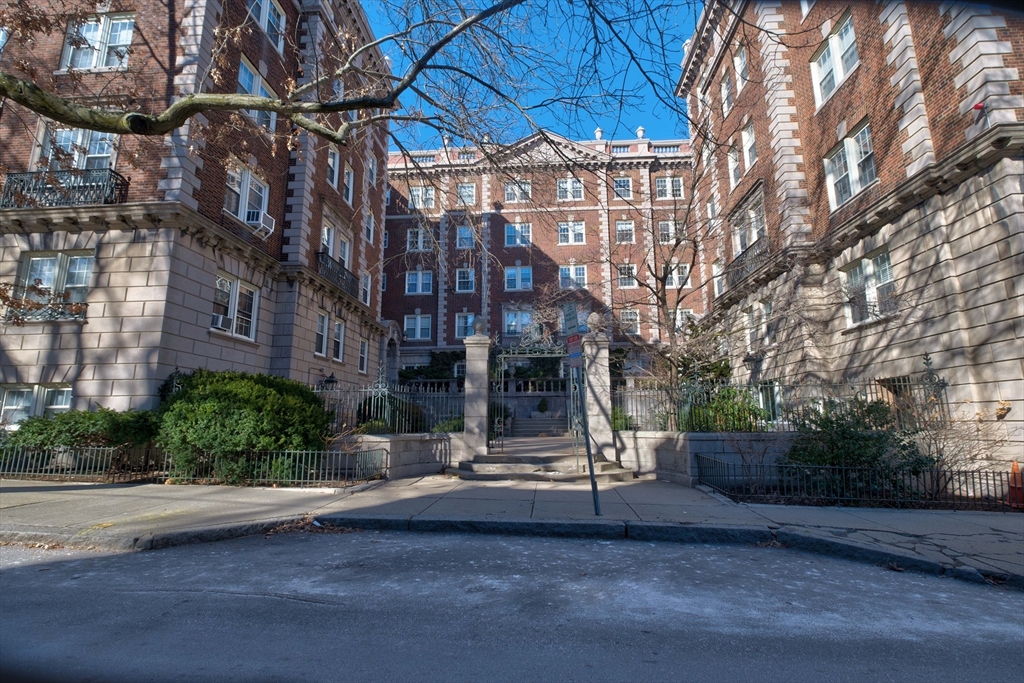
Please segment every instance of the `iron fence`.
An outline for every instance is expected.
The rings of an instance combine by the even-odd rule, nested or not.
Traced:
[[[463,431],[465,395],[457,383],[449,382],[424,383],[400,385],[379,381],[367,387],[350,389],[315,389],[323,400],[325,408],[332,417],[332,431],[338,434],[354,433],[367,434],[398,434]]]
[[[793,464],[736,464],[701,455],[695,455],[699,482],[737,501],[810,505],[837,505],[869,507],[994,510],[999,511],[1024,510],[1019,475],[1015,478],[1011,472],[940,469],[909,470],[857,467],[811,466]]]
[[[0,200],[0,208],[48,207],[53,206],[70,206],[96,204],[117,204],[126,202],[129,188],[129,179],[110,169],[72,169],[66,170],[8,173]]]
[[[160,478],[166,468],[166,458],[162,451],[153,447],[137,448],[109,447],[69,447],[35,448],[18,446],[0,449],[0,477],[9,478],[119,482],[152,481]]]
[[[930,373],[922,378],[899,377],[861,381],[826,383],[784,384],[776,381],[764,381],[750,386],[726,382],[695,382],[669,386],[649,382],[631,381],[632,386],[624,386],[622,381],[613,391],[612,428],[617,431],[634,430],[710,432],[794,432],[809,411],[820,411],[827,406],[834,411],[840,411],[858,401],[883,403],[892,410],[896,427],[902,430],[912,430],[935,422],[944,423],[950,416],[945,382]]]

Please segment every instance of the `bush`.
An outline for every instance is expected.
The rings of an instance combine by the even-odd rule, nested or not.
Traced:
[[[549,407],[548,401],[546,397],[542,397],[538,404],[537,411],[541,413],[545,413],[548,411]]]
[[[434,433],[443,433],[464,432],[464,417],[458,417],[456,418],[452,418],[438,422],[431,431]]]
[[[95,411],[70,411],[49,417],[32,417],[21,421],[18,429],[10,434],[5,443],[10,446],[23,446],[35,448],[66,447],[80,447],[137,446],[144,445],[155,438],[159,429],[159,417],[152,411],[136,411],[121,412],[100,407]]]
[[[706,389],[690,397],[691,402],[688,410],[682,410],[679,416],[681,431],[708,432],[739,432],[762,431],[764,422],[769,415],[761,409],[752,393],[748,390],[729,387],[722,387],[717,389]]]
[[[618,406],[613,406],[611,416],[611,427],[613,431],[632,431],[636,429],[636,424],[633,418],[627,414],[623,408]]]
[[[321,450],[331,421],[319,397],[301,383],[278,377],[232,372],[197,371],[183,379],[181,390],[171,395],[163,407],[158,442],[170,454],[176,470],[192,473],[213,465],[213,476],[231,482],[242,481],[249,476],[248,455],[256,451]]]
[[[356,417],[359,425],[355,432],[363,434],[370,433],[384,434],[397,433],[423,433],[429,431],[429,419],[421,407],[410,402],[389,395],[385,397],[367,398],[359,406]]]

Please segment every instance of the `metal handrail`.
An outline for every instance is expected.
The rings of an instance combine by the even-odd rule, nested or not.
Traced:
[[[359,299],[359,282],[357,277],[343,266],[340,262],[332,257],[325,251],[321,251],[317,253],[318,272],[354,298]]]
[[[743,280],[768,262],[768,257],[771,251],[768,237],[761,237],[754,242],[745,250],[735,257],[725,268],[724,275],[727,287],[732,288],[738,285]]]
[[[31,172],[8,173],[0,201],[0,208],[21,208],[126,203],[130,180],[111,169],[73,169],[69,170],[51,170]]]

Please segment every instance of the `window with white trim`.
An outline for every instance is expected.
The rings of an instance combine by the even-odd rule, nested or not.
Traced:
[[[371,155],[367,159],[367,179],[370,187],[375,187],[378,180],[378,169],[377,158]]]
[[[101,68],[122,69],[127,67],[134,30],[135,14],[106,14],[86,19],[69,27],[61,65],[62,69],[88,69]]]
[[[431,338],[432,318],[430,314],[413,314],[404,316],[404,333],[407,340],[428,340]]]
[[[732,215],[730,221],[732,229],[734,253],[736,257],[765,236],[766,230],[763,196],[759,192],[743,203]]]
[[[236,162],[230,162],[227,168],[227,190],[224,197],[224,210],[230,214],[251,225],[260,225],[263,219],[263,214],[267,212],[269,199],[269,187],[248,168]]]
[[[513,336],[521,335],[523,331],[532,324],[532,310],[516,309],[514,310],[504,310],[504,335]]]
[[[630,220],[617,220],[615,223],[616,244],[630,244],[635,243],[635,231],[634,222]]]
[[[327,356],[329,320],[328,314],[317,314],[317,321],[314,345],[314,355]]]
[[[689,264],[680,264],[676,261],[668,265],[665,283],[666,288],[690,288],[689,275]]]
[[[472,226],[467,225],[457,226],[456,245],[456,249],[472,249],[475,244],[475,237]]]
[[[215,284],[211,328],[226,332],[250,340],[255,340],[260,299],[258,287],[225,273],[218,273]]]
[[[350,253],[350,242],[344,237],[340,237],[338,242],[339,244],[337,258],[341,265],[347,268],[349,263]]]
[[[678,199],[683,197],[682,178],[678,177],[660,177],[655,179],[656,199]]]
[[[668,323],[675,333],[680,333],[685,332],[687,323],[694,318],[693,309],[681,309],[677,310],[672,310],[668,311]]]
[[[658,230],[659,242],[662,244],[669,244],[675,242],[677,235],[677,227],[675,221],[658,221]]]
[[[870,184],[876,179],[873,149],[869,126],[865,123],[838,144],[824,159],[828,191],[831,209],[835,209],[844,204]]]
[[[840,20],[811,60],[811,68],[816,104],[824,102],[845,79],[859,63],[859,57],[852,20],[852,16],[848,14],[844,19]]]
[[[2,55],[5,46],[9,38],[8,30],[4,27],[0,27],[0,55]]]
[[[434,204],[435,188],[426,186],[415,186],[409,188],[409,204],[410,208],[433,208]]]
[[[273,0],[247,0],[249,12],[253,19],[266,33],[270,41],[279,52],[283,52],[286,21],[286,16],[282,8]]]
[[[634,264],[620,264],[616,266],[617,272],[617,282],[620,289],[636,288],[639,284],[637,278],[637,266]]]
[[[373,214],[368,214],[365,220],[364,227],[364,234],[368,243],[372,244],[374,240],[375,230],[375,220]]]
[[[614,178],[613,183],[614,197],[621,199],[631,199],[633,195],[632,190],[632,179],[627,177],[625,178]]]
[[[407,251],[425,251],[429,249],[431,243],[430,234],[427,230],[420,228],[411,228],[407,230]]]
[[[753,122],[751,122],[741,131],[741,140],[743,148],[745,168],[749,171],[750,167],[757,161],[757,154]]]
[[[71,410],[73,395],[71,385],[0,385],[0,429],[16,429],[16,425],[27,418],[37,416],[51,417]]]
[[[727,72],[722,76],[721,83],[722,111],[724,116],[728,115],[734,104],[734,90],[731,72]]]
[[[560,222],[557,224],[558,234],[558,244],[562,245],[571,244],[585,244],[585,226],[583,221],[574,221],[572,222]]]
[[[339,176],[339,153],[337,147],[332,144],[328,146],[327,153],[327,179],[332,187],[337,188]]]
[[[560,201],[577,201],[583,199],[583,182],[576,178],[563,178],[557,180],[557,199]]]
[[[381,276],[381,291],[383,292],[387,290],[387,273],[382,271]]]
[[[461,268],[456,270],[456,292],[465,293],[475,292],[475,269],[471,268]]]
[[[776,331],[778,320],[773,317],[773,303],[769,300],[764,300],[759,302],[762,340],[764,346],[770,346],[774,344],[776,340]]]
[[[363,274],[361,280],[360,295],[360,299],[362,303],[368,306],[370,305],[372,284],[372,277],[368,274]]]
[[[854,325],[895,313],[897,309],[895,283],[888,251],[884,248],[869,255],[849,266],[842,271],[843,286],[846,297],[846,313],[848,325]]]
[[[350,165],[346,163],[342,177],[342,197],[348,204],[352,205],[354,194],[354,172]]]
[[[460,206],[475,206],[476,202],[475,193],[476,185],[472,183],[459,183],[457,186],[457,204]]]
[[[558,333],[563,335],[568,334],[575,334],[579,332],[578,327],[568,331],[566,329],[564,311],[560,305],[558,308]],[[583,326],[588,319],[590,314],[590,307],[577,302],[577,321]]]
[[[42,251],[38,252],[23,252],[18,281],[21,288],[20,298],[35,303],[32,307],[18,311],[19,315],[29,320],[52,320],[84,318],[84,309],[90,285],[94,258],[94,251]],[[43,304],[43,308],[38,308],[37,304]]]
[[[746,320],[747,342],[747,347],[748,351],[755,351],[760,347],[761,331],[761,325],[760,312],[759,308],[753,307],[749,307],[744,310]]]
[[[619,327],[622,334],[633,336],[638,336],[640,332],[639,311],[631,309],[620,311],[619,317]]]
[[[505,227],[505,246],[510,247],[529,247],[532,243],[532,225],[529,223],[508,223]]]
[[[333,330],[332,347],[332,358],[337,361],[344,362],[345,330],[345,323],[342,321],[335,321]]]
[[[505,291],[532,290],[532,266],[505,267]]]
[[[407,295],[430,294],[433,292],[433,276],[432,271],[408,271],[406,274],[406,281],[405,292]]]
[[[336,240],[336,229],[331,223],[324,221],[322,225],[321,234],[321,251],[326,253],[330,256],[334,257],[334,247]]]
[[[116,138],[114,134],[74,128],[59,128],[51,123],[46,126],[40,157],[40,164],[48,164],[51,170],[72,169],[108,169],[113,167]]]
[[[358,370],[361,373],[367,373],[368,367],[368,341],[365,339],[361,339],[359,343]]]
[[[724,275],[724,268],[721,261],[715,261],[712,265],[712,270],[714,293],[716,297],[721,296],[724,292],[725,288]]]
[[[256,70],[244,60],[240,60],[237,89],[237,94],[246,94],[271,99],[276,97],[266,81],[260,76]],[[276,129],[277,113],[272,111],[250,110],[244,110],[251,119],[258,125],[272,132]]]
[[[561,289],[585,289],[587,286],[587,269],[586,265],[569,265],[559,267],[559,280]]]
[[[530,180],[517,180],[504,183],[504,199],[506,203],[519,203],[529,201],[532,195],[532,185]]]
[[[740,44],[735,51],[733,58],[734,65],[737,77],[736,90],[737,94],[741,92],[744,86],[749,79],[748,63],[746,49],[745,45]]]
[[[817,0],[800,0],[800,4],[802,15],[802,17],[806,17],[807,14],[813,6]]]
[[[455,333],[455,338],[465,338],[474,335],[473,325],[475,318],[475,313],[457,313],[455,317],[456,326]],[[464,376],[464,361],[462,361],[463,365],[463,374],[459,375],[458,370],[458,366],[459,362],[456,362],[456,376],[460,376]]]
[[[727,153],[730,184],[730,189],[734,189],[739,183],[742,177],[742,173],[739,161],[739,151],[734,145],[728,149]]]

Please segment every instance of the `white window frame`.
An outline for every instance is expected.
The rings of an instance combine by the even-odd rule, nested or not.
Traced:
[[[831,98],[860,63],[859,54],[851,15],[848,11],[836,24],[830,34],[811,58],[810,66],[816,105],[819,107]],[[830,87],[826,86],[830,73],[832,83]],[[851,48],[853,56],[851,60]]]
[[[0,386],[0,429],[15,431],[22,420],[32,417],[42,416],[47,417],[70,411],[74,401],[73,388],[70,384],[10,384]],[[13,415],[23,411],[23,416],[14,421]]]
[[[619,312],[619,328],[621,333],[627,336],[640,336],[640,322],[639,311],[636,309],[626,309]]]
[[[532,266],[510,266],[505,268],[504,279],[504,287],[505,291],[528,291],[533,289]],[[510,276],[512,276],[514,286],[509,288]],[[524,273],[529,276],[525,278],[523,277]]]
[[[712,271],[713,289],[715,297],[721,296],[725,290],[724,267],[721,261],[715,261],[712,265]]]
[[[341,190],[344,201],[351,206],[354,198],[354,172],[351,166],[346,162],[342,176],[342,186]]]
[[[739,151],[735,146],[731,146],[727,151],[728,166],[730,186],[730,190],[734,189],[740,182],[742,178],[742,171],[740,167],[739,156]]]
[[[361,278],[360,296],[360,300],[364,305],[368,306],[370,305],[372,289],[372,278],[370,274],[363,274]]]
[[[18,284],[24,289],[39,282],[39,287],[49,291],[44,295],[32,293],[24,290],[23,298],[42,304],[59,304],[63,302],[78,304],[86,303],[92,283],[95,263],[95,251],[27,251],[22,253],[19,268]],[[39,312],[48,316],[63,312],[63,317],[59,316],[55,318],[46,317],[39,320],[63,319],[82,316],[72,314],[64,309],[48,306]],[[33,267],[33,262],[52,262],[51,266],[40,272]],[[31,313],[26,312],[26,317],[35,321]]]
[[[431,339],[433,330],[432,325],[433,323],[431,314],[425,314],[415,313],[405,315],[403,321],[403,333],[407,341],[423,341]],[[409,333],[411,331],[415,333],[411,337]],[[409,325],[411,320],[412,326]],[[426,333],[424,337],[424,330]]]
[[[406,272],[405,285],[405,295],[429,295],[433,294],[433,272],[429,270],[415,270]]]
[[[283,53],[284,47],[284,38],[287,27],[287,16],[281,6],[274,0],[248,0],[248,10],[250,15],[265,33],[271,43],[279,53]],[[276,10],[281,24],[276,30],[272,28],[272,10]],[[258,7],[258,11],[252,11]]]
[[[475,292],[475,268],[458,268],[456,271],[456,284],[455,291],[458,293],[471,293]],[[465,286],[468,281],[468,287]]]
[[[409,207],[415,209],[434,208],[435,188],[431,186],[424,186],[411,186],[409,189]]]
[[[567,245],[586,245],[585,223],[582,221],[566,221],[557,223],[558,235],[558,245],[562,246]]]
[[[237,88],[239,93],[272,99],[276,99],[276,94],[267,82],[260,74],[258,70],[249,63],[245,58],[240,58]],[[269,133],[276,132],[277,113],[272,111],[250,110],[243,110],[252,120],[255,125],[264,129]],[[251,84],[244,82],[251,80]]]
[[[456,187],[456,200],[457,206],[472,207],[476,206],[476,185],[473,183],[458,183]]]
[[[559,266],[559,283],[560,289],[586,289],[587,285],[587,265],[570,264],[565,266]]]
[[[75,169],[113,169],[116,163],[119,137],[111,133],[102,133],[85,129],[58,127],[52,122],[48,122],[43,129],[43,142],[39,150],[39,166],[45,158],[50,170]],[[56,155],[52,152],[55,145],[62,150],[62,154]],[[107,160],[104,165],[103,159]]]
[[[661,244],[671,244],[675,242],[677,237],[677,222],[669,220],[670,221],[658,221],[658,242]]]
[[[759,240],[766,237],[766,218],[764,208],[764,199],[762,193],[758,192],[742,203],[731,216],[730,223],[732,227],[734,258],[748,249]]]
[[[521,336],[524,327],[533,324],[533,308],[511,308],[509,309],[503,309],[503,315],[502,328],[504,336]],[[514,319],[513,325],[509,326],[510,318]]]
[[[877,180],[877,171],[874,160],[873,143],[871,137],[869,124],[865,122],[853,129],[851,133],[837,144],[824,158],[828,194],[831,209],[835,210],[844,205]],[[850,194],[842,199],[838,191],[842,179],[846,179]],[[846,174],[839,175],[842,166],[845,166]]]
[[[327,179],[329,183],[333,188],[338,189],[339,172],[340,156],[338,149],[334,144],[329,144],[327,151]]]
[[[521,203],[530,201],[532,197],[532,183],[528,180],[517,180],[513,181],[506,181],[504,184],[504,203]]]
[[[741,43],[735,50],[733,58],[734,66],[736,73],[736,94],[741,93],[744,86],[749,79],[749,66],[747,57],[746,46]]]
[[[744,162],[745,166],[745,172],[749,171],[758,158],[757,154],[754,127],[752,120],[745,126],[741,132],[741,141],[743,149]]]
[[[655,179],[656,197],[657,200],[664,200],[679,199],[683,198],[682,178],[674,176],[663,176]]]
[[[468,225],[461,225],[456,227],[456,249],[473,249],[475,245],[475,237],[472,226]]]
[[[375,233],[375,220],[372,213],[367,215],[364,224],[364,234],[366,239],[369,244],[373,244]]]
[[[315,331],[314,346],[314,355],[326,357],[328,352],[330,324],[329,314],[324,313],[318,313]]]
[[[890,254],[887,247],[882,247],[849,264],[840,271],[846,301],[844,305],[847,327],[853,327],[893,315],[897,312],[897,303],[895,297],[895,282]],[[863,291],[862,310],[858,315],[857,306],[853,300],[859,289]]]
[[[261,299],[259,288],[230,274],[220,271],[216,277],[211,313],[231,319],[231,330],[216,330],[221,333],[228,334],[252,341],[256,340]],[[252,297],[248,312],[243,309],[244,316],[240,316],[239,306],[243,305],[242,294]],[[211,329],[217,329],[212,326],[213,318],[211,316]]]
[[[461,339],[474,335],[473,325],[475,321],[475,313],[456,313],[455,318],[455,338]],[[456,370],[456,376],[460,376]],[[455,362],[457,367],[459,362]]]
[[[634,289],[640,286],[637,277],[637,264],[626,264],[620,264],[616,265],[616,276],[617,284],[619,289]]]
[[[71,26],[65,36],[64,47],[60,63],[62,71],[114,71],[127,69],[131,51],[131,44],[134,40],[135,12],[94,15],[81,24]],[[133,24],[127,32],[127,43],[121,42],[111,43],[111,29],[115,23],[129,21]],[[92,53],[92,58],[88,64],[72,65],[78,54],[85,54],[85,50]],[[80,31],[87,25],[96,25],[95,35],[91,38]],[[80,40],[85,42],[88,46],[72,46],[72,34],[78,32]],[[111,48],[117,64],[108,64]]]
[[[505,227],[505,247],[528,247],[532,246],[532,223],[507,223]]]
[[[723,118],[727,116],[732,109],[735,103],[735,91],[731,72],[726,70],[720,81],[720,86],[722,102],[722,110]]]
[[[407,251],[411,252],[428,251],[431,243],[430,237],[430,233],[424,228],[411,228],[407,229]]]
[[[613,179],[613,198],[617,199],[628,200],[633,199],[632,181],[632,177],[618,177]]]
[[[330,222],[326,220],[322,221],[321,235],[321,251],[324,251],[333,258],[335,253],[335,244],[337,241],[337,228]]]
[[[556,193],[558,201],[579,201],[584,199],[584,195],[583,182],[577,178],[559,178],[556,184]]]
[[[631,220],[615,220],[615,244],[635,244],[635,223]],[[624,237],[627,230],[628,230],[628,239],[621,239]]]
[[[264,181],[247,167],[236,161],[231,161],[228,166],[226,183],[228,190],[225,194],[225,201],[224,212],[250,225],[261,225],[262,219],[262,214],[268,213],[270,188]],[[238,180],[237,188],[238,202],[237,208],[233,210],[228,206],[228,198],[235,194],[232,179],[233,174],[237,176]],[[261,191],[262,197],[258,207],[253,203],[255,190],[257,198]]]
[[[679,289],[686,289],[691,287],[690,280],[690,269],[689,264],[682,264],[674,261],[670,264],[665,281],[666,288]]]
[[[360,339],[359,345],[358,368],[358,373],[366,374],[368,369],[368,346],[369,348],[368,340],[364,339]]]
[[[339,362],[344,362],[345,333],[346,329],[345,321],[336,320],[333,327],[332,344],[332,359]]]

